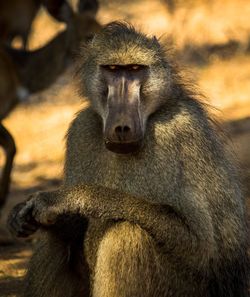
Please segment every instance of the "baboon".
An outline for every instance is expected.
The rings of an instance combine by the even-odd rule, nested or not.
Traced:
[[[16,206],[9,215],[9,226],[14,234],[24,237],[40,229],[41,239],[31,260],[27,275],[24,297],[54,296],[135,297],[202,297],[247,296],[248,259],[247,254],[247,232],[244,201],[238,180],[237,171],[231,160],[231,154],[224,149],[223,138],[218,135],[214,122],[210,119],[204,106],[198,99],[194,91],[184,83],[169,54],[155,37],[149,37],[139,32],[130,25],[122,22],[114,22],[104,27],[82,51],[78,72],[80,92],[89,99],[90,106],[79,113],[68,130],[64,182],[60,189],[50,192],[41,192],[33,195],[25,202]]]
[[[6,160],[0,181],[0,208],[4,205],[9,191],[10,177],[13,161],[16,151],[14,139],[3,125],[2,120],[13,110],[16,105],[28,97],[28,95],[43,90],[51,85],[65,69],[74,56],[80,43],[87,40],[102,28],[96,20],[87,10],[74,13],[69,6],[63,6],[63,12],[57,12],[67,24],[66,29],[60,33],[47,44],[38,50],[32,51],[13,49],[7,46],[0,46],[0,107],[0,144],[6,153]]]
[[[101,26],[94,17],[91,16],[88,11],[79,11],[75,14],[69,5],[62,7],[63,12],[57,14],[63,19],[67,26],[66,29],[61,32],[47,44],[42,48],[32,51],[28,51],[15,49],[5,46],[6,51],[14,62],[17,68],[18,75],[23,87],[27,88],[32,93],[37,92],[47,87],[53,83],[60,73],[61,74],[65,68],[74,57],[81,42],[85,42],[94,36],[94,34],[100,30]],[[38,73],[37,69],[41,70]]]
[[[13,40],[17,36],[21,37],[23,48],[27,48],[28,37],[31,30],[31,26],[34,19],[39,9],[41,4],[41,0],[11,0],[9,1],[0,1],[0,41],[9,43],[10,45]]]
[[[66,0],[40,0],[44,7],[46,8],[50,15],[54,17],[57,21],[61,22],[65,22],[65,19],[69,19],[71,17],[72,13],[72,9],[68,1]],[[86,1],[88,0],[83,0]],[[83,11],[85,10],[80,10]]]
[[[10,1],[0,1],[0,41],[6,43],[10,45],[15,37],[20,36],[22,41],[22,45],[24,49],[27,49],[27,45],[29,36],[31,29],[32,24],[39,10],[42,5],[46,8],[50,15],[60,22],[65,22],[65,18],[69,19],[70,15],[71,8],[69,4],[66,0],[12,0]],[[78,0],[81,2],[86,3],[84,7],[79,7],[78,11],[92,11],[97,9],[96,0],[91,7],[89,0]]]

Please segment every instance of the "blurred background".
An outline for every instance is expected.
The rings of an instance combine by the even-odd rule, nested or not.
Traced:
[[[232,145],[240,162],[244,191],[250,197],[250,13],[250,1],[244,0],[131,0],[124,1],[111,0],[100,0],[98,5],[94,3],[89,14],[98,24],[102,25],[114,20],[127,20],[144,32],[159,37],[162,42],[173,48],[178,61],[183,67],[188,77],[196,82],[198,88],[205,96],[208,103],[216,108],[211,110],[219,120],[229,136]],[[0,296],[16,296],[26,266],[26,262],[31,253],[31,242],[13,242],[9,236],[4,226],[8,212],[15,204],[26,199],[28,194],[38,190],[49,189],[60,185],[63,166],[65,145],[64,138],[66,131],[76,112],[86,105],[84,98],[79,98],[74,88],[73,63],[68,63],[56,75],[54,79],[38,90],[34,90],[28,98],[26,104],[19,104],[0,119],[3,124],[13,136],[18,151],[15,157],[9,196],[1,211],[0,254]],[[60,12],[50,7],[50,1],[45,1],[41,5],[36,4],[35,12],[26,43],[18,34],[9,40],[10,34],[3,34],[0,43],[0,64],[5,59],[1,52],[1,47],[4,52],[6,43],[9,47],[32,52],[44,47],[60,33],[70,27],[67,14],[62,17]],[[39,78],[39,73],[44,64],[53,65],[49,58],[45,58],[41,64],[37,64],[25,74],[27,80]],[[3,22],[4,0],[0,0],[0,35]],[[74,13],[78,13],[80,2],[71,0],[70,4]],[[0,150],[0,171],[3,167],[5,162],[5,152]],[[58,46],[53,52],[53,57],[59,57],[64,46]],[[14,18],[19,19],[23,18],[19,7]],[[18,60],[18,67],[22,69],[26,67],[25,57],[23,64]],[[0,115],[4,101],[8,100],[7,95],[0,102]],[[88,25],[84,27],[80,26],[80,30],[90,31]],[[10,54],[11,63],[14,55]],[[54,72],[53,66],[49,71]]]

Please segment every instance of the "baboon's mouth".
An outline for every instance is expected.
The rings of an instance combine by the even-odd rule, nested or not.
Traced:
[[[120,154],[127,154],[137,152],[142,146],[142,140],[131,142],[112,142],[108,140],[105,140],[105,147],[109,150],[115,153]]]

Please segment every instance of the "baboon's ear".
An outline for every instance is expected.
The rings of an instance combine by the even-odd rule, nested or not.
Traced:
[[[59,21],[62,22],[69,23],[72,19],[74,13],[72,8],[68,2],[66,1],[68,0],[43,0],[44,5],[47,9],[50,14]]]
[[[86,12],[90,13],[94,15],[96,15],[97,12],[99,8],[99,4],[98,0],[79,0],[78,3],[78,12]]]

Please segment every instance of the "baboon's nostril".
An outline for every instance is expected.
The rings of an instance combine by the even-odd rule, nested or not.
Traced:
[[[124,126],[123,129],[123,130],[125,133],[130,131],[130,128],[128,126]]]
[[[115,127],[115,133],[119,140],[120,141],[126,140],[126,136],[127,136],[131,129],[130,127],[125,125],[123,126],[120,125],[120,126]]]
[[[122,131],[122,126],[117,126],[115,129],[116,134],[117,133],[121,133]]]

